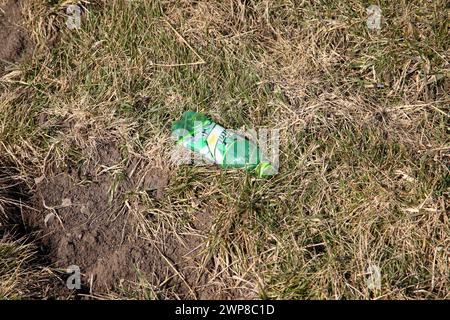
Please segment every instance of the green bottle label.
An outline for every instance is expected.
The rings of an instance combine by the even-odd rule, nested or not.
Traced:
[[[191,112],[186,112],[181,119],[175,122],[172,127],[172,132],[177,142],[186,148],[198,153],[205,157],[209,161],[218,164],[223,167],[240,168],[245,168],[248,170],[254,170],[259,177],[272,175],[274,171],[269,161],[265,160],[258,146],[247,138],[231,131],[215,123],[202,114]]]
[[[222,126],[215,124],[206,139],[209,151],[215,160],[216,164],[223,165],[224,163],[224,158],[226,150],[226,130]]]

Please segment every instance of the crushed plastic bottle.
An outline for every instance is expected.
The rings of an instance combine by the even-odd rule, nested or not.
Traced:
[[[275,170],[271,163],[265,158],[257,144],[245,137],[229,130],[217,124],[203,114],[191,111],[187,111],[182,116],[180,120],[175,121],[172,125],[172,135],[177,143],[188,149],[203,155],[206,159],[219,165],[224,168],[243,168],[261,178],[271,176],[275,174]]]

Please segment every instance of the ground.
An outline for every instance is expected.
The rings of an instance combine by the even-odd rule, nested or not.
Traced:
[[[345,1],[237,1],[42,1],[0,0],[0,297],[8,299],[84,299],[97,298],[164,299],[448,299],[450,254],[448,105],[450,101],[448,4],[444,1]],[[171,124],[186,110],[201,111],[230,130],[264,129],[279,131],[279,173],[263,180],[240,169],[222,169],[213,165],[178,164],[173,161],[174,143],[170,136]],[[67,5],[77,3],[81,9],[80,29],[67,28]],[[379,5],[382,15],[380,29],[371,30],[366,23],[369,5]],[[68,266],[80,267],[82,286],[79,290],[67,288]]]

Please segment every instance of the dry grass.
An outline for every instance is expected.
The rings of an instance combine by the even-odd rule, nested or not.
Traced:
[[[316,298],[323,299],[448,299],[450,234],[448,215],[449,171],[448,109],[449,101],[449,42],[446,1],[378,1],[384,16],[381,32],[370,32],[365,25],[367,3],[362,1],[236,1],[163,1],[159,2],[127,1],[96,2],[95,6],[86,5],[81,31],[69,31],[64,26],[63,9],[69,2],[49,6],[37,0],[25,8],[28,26],[38,47],[31,62],[18,67],[0,80],[0,155],[19,170],[16,178],[32,188],[36,177],[49,174],[69,161],[89,161],[98,140],[114,138],[121,142],[125,154],[143,157],[155,166],[170,170],[170,184],[162,201],[155,201],[144,194],[133,195],[128,203],[139,221],[136,229],[144,238],[163,232],[194,232],[189,223],[191,217],[200,211],[214,222],[209,234],[199,234],[206,242],[205,261],[212,261],[217,280],[225,290],[238,287],[246,298],[292,299]],[[265,127],[280,129],[280,172],[270,180],[258,180],[241,171],[223,171],[216,167],[168,166],[171,152],[170,124],[186,110],[197,110],[206,113],[227,127],[236,129]],[[370,290],[367,285],[367,268],[374,264],[381,268],[381,289]],[[155,298],[155,287],[143,279],[142,290],[127,294],[135,298]],[[57,36],[61,38],[54,48],[47,47]],[[148,215],[158,216],[156,222],[149,222]]]
[[[34,298],[42,297],[46,295],[46,291],[50,284],[51,280],[56,279],[55,275],[50,269],[45,267],[38,254],[38,248],[31,240],[32,235],[30,234],[26,237],[20,236],[21,232],[16,223],[17,216],[20,216],[20,210],[24,204],[23,201],[24,196],[21,190],[21,186],[17,179],[17,172],[1,164],[0,169],[0,284],[0,299],[22,299],[23,297]]]

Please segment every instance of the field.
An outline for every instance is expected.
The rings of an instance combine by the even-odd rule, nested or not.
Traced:
[[[448,1],[441,0],[386,1],[290,0],[206,0],[24,1],[0,0],[0,299],[422,299],[448,299],[450,295],[449,153],[450,49]],[[261,179],[241,169],[223,169],[214,165],[177,164],[172,160],[175,148],[170,125],[188,110],[202,112],[227,128],[237,130],[266,129],[279,131],[279,171],[274,177]],[[370,4],[379,6],[382,16],[379,27],[371,30],[366,23]],[[66,286],[79,269],[82,287],[76,288]],[[66,9],[77,3],[81,20],[69,20],[77,14]]]

